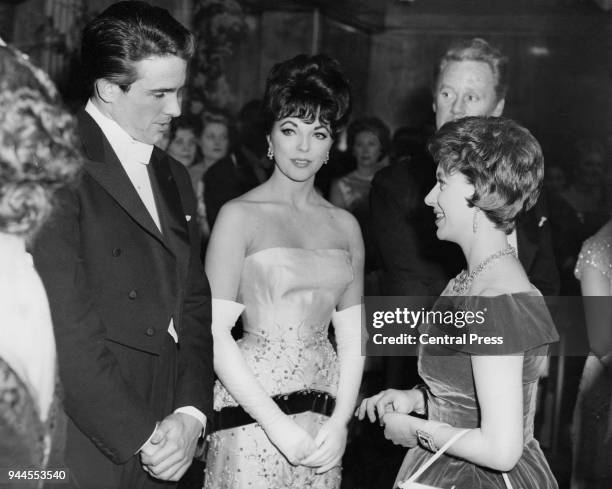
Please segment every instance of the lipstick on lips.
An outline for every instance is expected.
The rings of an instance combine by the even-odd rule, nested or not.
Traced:
[[[305,168],[311,164],[312,162],[311,160],[307,159],[299,159],[295,158],[297,159],[291,159],[292,163],[299,168]]]

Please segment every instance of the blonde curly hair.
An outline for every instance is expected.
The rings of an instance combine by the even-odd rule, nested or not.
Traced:
[[[76,135],[74,118],[63,107],[53,84],[43,71],[33,66],[25,55],[7,46],[0,45],[0,232],[31,237],[51,213],[53,205],[53,196],[58,189],[74,181],[78,174],[83,160]]]

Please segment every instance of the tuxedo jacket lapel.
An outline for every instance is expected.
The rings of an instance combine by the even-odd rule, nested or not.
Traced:
[[[151,157],[149,173],[153,187],[163,232],[164,238],[173,250],[178,262],[179,271],[182,275],[186,274],[190,252],[190,245],[188,228],[176,181],[172,173],[167,154],[155,147]]]
[[[134,220],[150,234],[165,245],[163,236],[136,191],[113,149],[101,130],[92,118],[84,110],[78,114],[79,128],[83,149],[88,159],[84,165],[85,169],[124,209]]]
[[[155,148],[152,155],[150,164],[152,168],[154,177],[158,188],[158,198],[161,207],[160,211],[164,214],[164,221],[169,231],[175,234],[182,239],[185,244],[188,245],[189,235],[186,220],[178,189],[168,161],[168,157],[159,149]]]

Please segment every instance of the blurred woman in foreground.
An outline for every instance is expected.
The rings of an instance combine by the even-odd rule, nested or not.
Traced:
[[[62,108],[55,88],[44,73],[30,64],[25,56],[0,43],[0,318],[0,451],[0,467],[42,469],[48,464],[52,447],[55,453],[61,451],[61,425],[57,407],[55,343],[47,297],[40,279],[26,250],[27,243],[52,212],[54,192],[74,179],[80,168],[81,156],[78,152],[72,117]],[[38,487],[38,482],[17,480],[19,487]]]

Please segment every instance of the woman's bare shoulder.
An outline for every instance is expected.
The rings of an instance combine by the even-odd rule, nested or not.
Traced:
[[[360,234],[360,227],[358,222],[354,215],[348,211],[339,207],[333,205],[325,200],[325,207],[330,216],[342,230],[342,231],[351,235],[358,233]]]
[[[253,216],[269,199],[266,198],[265,190],[260,186],[254,188],[244,194],[229,201],[222,206],[221,211],[233,215]]]

